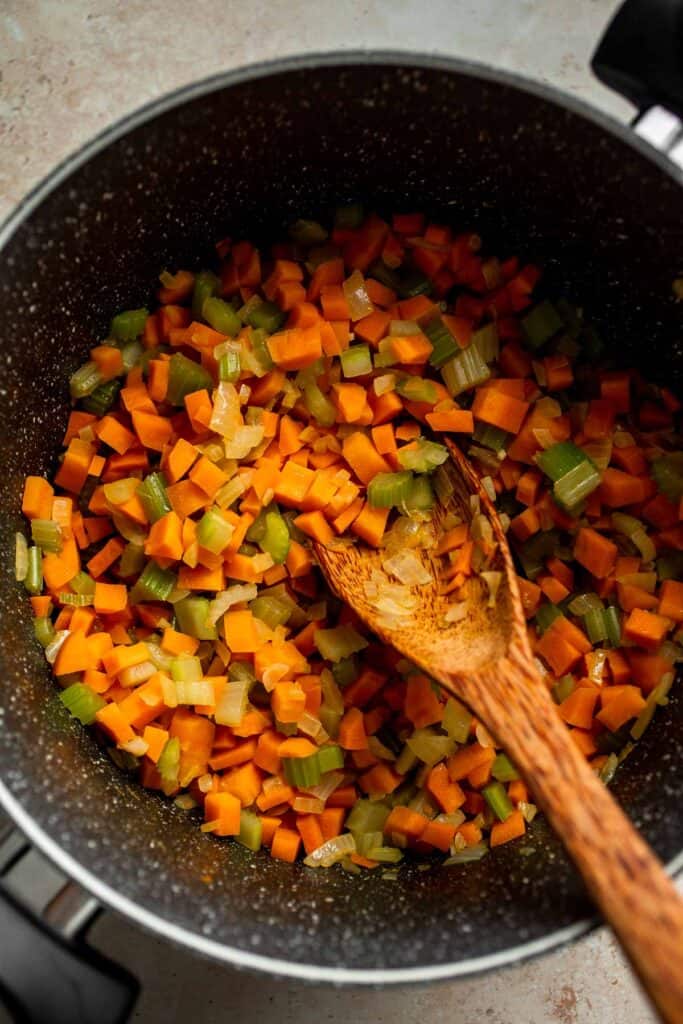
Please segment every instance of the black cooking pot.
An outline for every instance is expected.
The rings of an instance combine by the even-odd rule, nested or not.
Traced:
[[[53,172],[19,207],[2,230],[0,460],[2,531],[0,594],[0,801],[29,840],[101,902],[173,941],[228,963],[306,979],[380,983],[453,977],[517,960],[578,936],[595,923],[594,912],[558,841],[540,819],[525,839],[463,869],[402,870],[399,882],[285,864],[201,834],[192,815],[130,781],[62,707],[33,634],[28,603],[13,581],[11,547],[25,474],[51,474],[68,412],[66,381],[117,310],[149,301],[161,267],[205,266],[217,237],[271,238],[298,216],[322,216],[339,202],[358,199],[381,211],[419,208],[462,229],[473,228],[501,255],[515,254],[544,265],[546,288],[582,303],[622,362],[639,364],[654,378],[671,385],[681,378],[680,317],[670,291],[682,254],[683,195],[680,170],[630,131],[565,96],[503,73],[459,61],[405,54],[360,53],[304,57],[231,72],[179,91],[119,123]],[[0,912],[0,984],[40,1022],[120,1019],[128,1000],[127,980],[90,955],[79,967],[68,949],[40,955],[48,936],[27,937],[25,914],[8,901]],[[657,852],[674,870],[681,862],[683,810],[683,703],[674,697],[619,773],[613,789]],[[681,23],[670,1],[659,4],[670,28],[659,33],[654,0],[649,0],[646,26],[641,3],[629,3],[597,53],[601,73],[645,109],[658,101],[681,113],[683,85],[676,72]],[[650,111],[644,124],[653,133],[667,114]],[[61,973],[59,997],[51,994],[56,963]]]

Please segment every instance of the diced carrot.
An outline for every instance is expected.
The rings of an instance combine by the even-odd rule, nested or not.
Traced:
[[[492,827],[490,835],[490,844],[492,848],[508,842],[525,834],[526,826],[521,811],[515,809],[504,822],[496,822]]]
[[[271,856],[275,858],[292,864],[296,859],[301,843],[301,836],[297,831],[280,826],[276,830],[272,839],[271,848]]]
[[[634,608],[629,615],[623,627],[623,633],[625,638],[649,650],[656,650],[664,639],[672,624],[670,619],[643,609]]]
[[[624,686],[619,688],[620,692],[605,704],[603,700],[603,707],[596,717],[601,723],[614,732],[627,722],[638,716],[645,706],[645,701],[638,687],[632,686]],[[611,689],[617,689],[613,687],[604,689],[603,696]]]
[[[613,569],[618,550],[616,545],[593,529],[588,527],[583,527],[578,531],[574,549],[574,558],[594,576],[600,579],[607,577]]]

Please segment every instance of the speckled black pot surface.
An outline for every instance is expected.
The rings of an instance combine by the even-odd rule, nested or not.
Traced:
[[[150,301],[160,268],[203,265],[218,237],[274,238],[295,216],[322,215],[340,201],[360,199],[383,211],[420,208],[458,227],[477,229],[496,254],[517,254],[546,266],[546,287],[584,304],[620,359],[636,361],[659,381],[679,382],[683,363],[679,342],[680,317],[671,299],[671,279],[680,268],[683,191],[662,162],[624,130],[547,91],[462,63],[409,56],[359,54],[294,61],[233,73],[185,91],[129,119],[57,171],[7,224],[1,240],[0,393],[0,798],[36,843],[109,905],[173,939],[231,962],[310,978],[364,981],[446,977],[500,964],[549,947],[588,928],[592,909],[555,836],[538,820],[524,841],[497,851],[473,866],[402,870],[399,882],[289,866],[200,834],[194,819],[122,775],[59,704],[41,653],[32,638],[30,607],[12,577],[12,542],[25,474],[51,472],[68,413],[66,381],[117,310]],[[613,790],[666,862],[679,858],[683,837],[683,704],[675,696],[620,772]]]

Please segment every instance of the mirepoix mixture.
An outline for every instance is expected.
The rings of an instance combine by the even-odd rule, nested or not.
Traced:
[[[445,865],[473,860],[522,835],[537,812],[515,767],[466,708],[374,636],[327,590],[310,548],[340,538],[382,549],[391,582],[370,595],[383,617],[410,616],[418,587],[434,585],[414,549],[427,549],[443,562],[439,585],[448,596],[447,620],[458,622],[469,579],[481,574],[495,603],[500,574],[490,571],[491,533],[475,502],[470,523],[452,515],[437,534],[430,513],[444,487],[445,435],[453,435],[478,468],[514,551],[533,650],[571,737],[606,783],[667,698],[681,654],[683,454],[678,433],[680,405],[672,393],[607,360],[599,334],[565,298],[534,298],[540,269],[487,253],[478,235],[429,222],[420,214],[397,214],[388,220],[353,205],[337,209],[330,232],[312,220],[294,223],[286,240],[260,252],[247,240],[218,242],[215,271],[164,270],[154,308],[122,311],[69,383],[74,403],[55,476],[26,478],[22,509],[30,529],[17,535],[16,575],[32,597],[36,637],[52,667],[65,708],[104,739],[116,764],[203,818],[202,829],[281,859],[356,871],[378,868],[390,878],[407,852],[446,855]]]

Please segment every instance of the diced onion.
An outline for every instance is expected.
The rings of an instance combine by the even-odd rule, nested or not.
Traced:
[[[200,776],[197,781],[198,788],[203,793],[207,793],[211,791],[213,787],[213,777],[211,773],[207,773]]]
[[[24,533],[18,532],[15,535],[15,579],[19,582],[23,582],[26,578],[28,571],[28,546]]]
[[[203,679],[199,680],[189,681],[175,680],[177,699],[179,704],[190,705],[213,705],[215,697],[215,691],[213,683],[208,679]]]
[[[320,800],[324,803],[329,797],[344,781],[344,775],[338,771],[332,771],[324,775],[319,784],[313,787],[300,787],[300,790]]]
[[[481,482],[483,488],[491,502],[495,502],[497,498],[497,495],[493,481],[490,476],[483,476]]]
[[[352,321],[358,321],[374,311],[374,306],[369,297],[366,288],[365,281],[362,274],[359,270],[355,270],[343,283],[342,287],[349,307],[350,317]]]
[[[248,602],[254,600],[257,596],[257,587],[253,584],[237,584],[224,591],[219,592],[209,605],[208,620],[211,625],[215,625],[216,623],[232,605],[243,602]]]
[[[373,382],[373,390],[378,397],[382,395],[395,390],[396,384],[396,377],[394,374],[388,373],[375,378]]]
[[[240,460],[246,458],[252,451],[262,440],[264,436],[264,430],[263,426],[257,425],[250,426],[238,426],[233,435],[225,440],[224,445],[224,453],[226,458]]]
[[[447,608],[444,616],[446,623],[455,623],[461,621],[467,617],[467,602],[462,601],[450,604]]]
[[[502,573],[497,571],[481,571],[480,576],[485,582],[488,589],[489,595],[487,607],[491,608],[495,607],[497,596],[502,579]]]
[[[290,668],[286,663],[274,663],[263,671],[262,682],[265,689],[269,692],[273,690],[276,684],[282,680],[288,675]]]
[[[222,380],[213,393],[213,410],[209,426],[212,431],[225,438],[232,438],[238,428],[244,425],[240,409],[240,402],[238,393],[233,384]]]
[[[296,813],[305,814],[320,814],[325,808],[324,802],[311,796],[297,796],[292,803],[292,808]]]
[[[556,444],[556,440],[551,431],[546,428],[532,428],[532,433],[536,441],[542,448],[546,450],[553,447]]]
[[[560,405],[556,400],[549,396],[545,396],[537,401],[534,407],[539,413],[548,418],[559,418],[562,414],[562,410]]]
[[[61,630],[56,633],[54,639],[46,646],[44,651],[46,659],[51,665],[55,664],[60,648],[70,634],[70,630]]]
[[[162,673],[160,680],[164,704],[169,708],[174,708],[178,706],[178,700],[176,688],[176,684],[171,677]]]
[[[422,562],[415,554],[408,550],[404,550],[382,561],[383,568],[402,583],[411,586],[422,586],[433,582],[433,576],[426,568]]]
[[[495,747],[495,741],[485,726],[481,723],[477,723],[475,730],[477,740],[482,747],[491,748]]]
[[[226,685],[217,703],[214,716],[217,725],[238,726],[242,720],[245,712],[250,684],[249,680],[231,680]]]
[[[328,867],[347,856],[356,851],[355,839],[351,833],[346,834],[332,838],[311,852],[304,860],[304,864],[310,867]]]
[[[120,745],[120,749],[134,756],[139,757],[144,756],[149,748],[149,745],[139,736],[137,736],[132,739]]]

